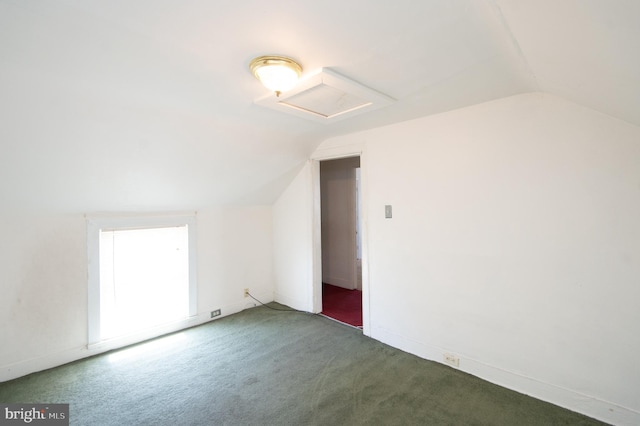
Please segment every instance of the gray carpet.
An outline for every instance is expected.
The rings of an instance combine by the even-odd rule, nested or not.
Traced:
[[[602,423],[578,414],[500,387],[440,364],[424,360],[363,336],[360,331],[319,316],[301,313],[281,312],[259,307],[137,346],[84,360],[0,384],[0,402],[70,403],[70,416],[72,425],[526,425],[594,425]],[[281,305],[271,303],[271,307],[286,308]]]

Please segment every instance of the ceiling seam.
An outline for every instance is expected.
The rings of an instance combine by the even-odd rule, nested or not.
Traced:
[[[535,89],[538,91],[541,91],[538,80],[521,48],[520,44],[514,34],[509,24],[496,0],[488,0],[493,6],[505,32],[510,39],[526,69],[529,73],[533,81]]]

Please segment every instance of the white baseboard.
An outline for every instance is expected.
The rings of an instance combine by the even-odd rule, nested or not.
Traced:
[[[341,277],[327,276],[323,278],[323,282],[328,284],[347,289],[352,290],[356,288],[357,288],[357,283],[351,282],[348,280]]]
[[[312,309],[309,309],[308,304],[304,300],[292,298],[281,294],[276,292],[274,296],[274,300],[278,303],[285,305],[294,309],[312,312]]]
[[[221,309],[221,316],[210,318],[210,311],[202,312],[193,317],[173,323],[160,326],[146,331],[99,343],[71,348],[37,357],[19,361],[8,365],[0,366],[0,383],[40,371],[55,367],[112,350],[120,348],[171,333],[219,319],[246,309],[255,307],[258,303],[249,298],[229,305],[214,308],[210,310]],[[268,295],[260,295],[266,298]]]
[[[556,405],[614,425],[629,426],[640,424],[640,412],[624,407],[587,395],[515,373],[470,358],[460,357],[460,365],[458,369],[487,381]],[[443,357],[446,350],[410,339],[392,332],[381,327],[372,326],[371,337],[384,343],[420,357],[447,365],[443,361]]]

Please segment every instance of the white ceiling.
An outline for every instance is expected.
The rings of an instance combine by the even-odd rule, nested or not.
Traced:
[[[269,0],[55,0],[0,0],[0,199],[4,208],[75,212],[190,209],[214,205],[271,203],[316,146],[327,137],[437,113],[523,92],[542,91],[558,95],[640,126],[640,3],[636,0],[379,0]],[[390,106],[327,126],[254,105],[253,100],[265,95],[265,90],[247,69],[251,58],[265,54],[284,54],[299,60],[307,75],[325,66],[398,100]]]
[[[498,5],[535,78],[540,90],[557,95],[640,126],[640,0],[545,0],[521,1],[499,0]]]

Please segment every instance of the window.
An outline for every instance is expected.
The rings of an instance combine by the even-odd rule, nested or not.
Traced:
[[[88,220],[89,278],[89,345],[115,340],[127,340],[110,346],[115,347],[152,337],[187,326],[189,317],[196,315],[195,266],[195,215],[171,217],[97,218]]]

